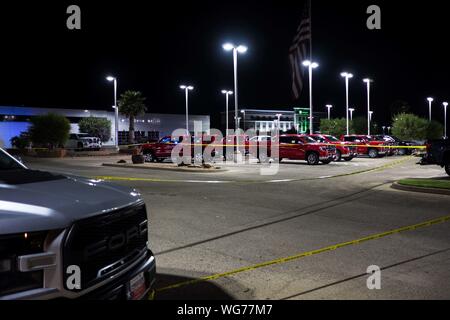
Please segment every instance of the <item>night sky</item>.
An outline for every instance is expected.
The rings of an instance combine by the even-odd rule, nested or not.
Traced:
[[[17,105],[110,110],[112,103],[112,85],[103,79],[108,73],[119,77],[119,91],[130,89],[142,91],[146,97],[149,112],[184,113],[184,95],[178,87],[182,82],[196,86],[190,97],[190,114],[211,114],[214,123],[217,116],[224,108],[224,98],[219,90],[233,87],[232,56],[220,47],[226,41],[246,44],[249,48],[248,53],[239,56],[240,108],[291,109],[295,106],[307,106],[308,97],[305,91],[300,101],[293,101],[291,90],[291,74],[288,57],[288,51],[301,19],[303,0],[293,1],[280,0],[200,1],[76,1],[16,1],[12,4],[1,4],[0,15],[1,48],[0,83],[0,105]],[[426,116],[428,108],[425,98],[430,95],[436,98],[434,117],[442,121],[443,115],[442,101],[450,98],[450,66],[448,46],[450,31],[445,3],[441,1],[426,1],[419,5],[411,1],[335,1],[313,0],[313,50],[315,59],[321,66],[314,74],[314,105],[317,110],[325,111],[324,105],[330,103],[336,106],[334,115],[344,116],[345,86],[339,72],[346,70],[356,74],[350,83],[350,104],[357,109],[355,116],[365,115],[365,89],[362,79],[368,76],[375,80],[372,97],[375,120],[382,125],[388,123],[390,116],[389,107],[395,100],[403,100],[409,103],[415,113]],[[79,4],[82,11],[82,31],[70,31],[66,29],[66,7],[71,4]],[[382,31],[371,31],[366,28],[366,8],[371,4],[380,5],[382,12]]]

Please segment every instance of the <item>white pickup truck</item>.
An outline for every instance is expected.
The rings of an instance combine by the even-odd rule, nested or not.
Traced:
[[[61,298],[72,299],[144,299],[155,281],[156,264],[154,256],[148,247],[148,220],[146,207],[139,192],[133,189],[114,185],[103,181],[39,171],[29,169],[0,148],[0,300],[47,299]]]
[[[102,145],[102,143],[100,139],[96,137],[93,137],[85,133],[72,133],[74,134],[70,134],[69,138],[65,146],[66,149],[85,150],[90,150],[97,151],[101,149]]]

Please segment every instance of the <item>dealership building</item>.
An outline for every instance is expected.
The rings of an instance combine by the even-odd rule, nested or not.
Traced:
[[[23,132],[27,131],[30,124],[30,119],[36,116],[53,113],[65,116],[70,121],[71,127],[71,133],[79,133],[78,123],[82,119],[88,117],[105,118],[111,122],[111,139],[103,145],[107,146],[115,146],[115,116],[114,111],[111,112],[99,110],[89,110],[54,108],[42,108],[6,106],[0,106],[0,147],[11,148],[10,139],[15,136],[19,136]],[[185,114],[169,114],[147,113],[135,119],[135,139],[142,140],[148,139],[153,140],[166,135],[170,135],[175,129],[185,128]],[[119,134],[118,141],[120,145],[128,144],[128,135],[129,119],[119,114],[119,119],[118,130]],[[189,115],[189,127],[194,129],[194,122],[201,123],[204,133],[210,130],[210,115]]]
[[[307,108],[285,108],[285,110],[271,110],[249,109],[248,108],[239,110],[238,121],[239,127],[245,131],[251,129],[258,131],[262,134],[268,134],[277,128],[278,117],[280,122],[279,125],[281,132],[290,132],[294,131],[302,134],[305,133],[309,133],[310,121],[310,110]],[[320,119],[326,118],[327,114],[323,112],[314,112],[313,117],[313,124],[315,129],[318,129],[320,125]],[[235,126],[235,110],[230,110],[228,114],[228,123],[229,129],[233,129]],[[226,112],[222,112],[221,123],[223,129],[226,125]]]

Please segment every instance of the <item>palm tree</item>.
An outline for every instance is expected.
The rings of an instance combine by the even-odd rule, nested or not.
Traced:
[[[147,109],[144,103],[145,99],[140,91],[131,91],[129,90],[124,93],[121,96],[118,103],[120,113],[128,117],[129,119],[129,142],[134,144],[134,126],[135,118],[139,116],[144,115]]]

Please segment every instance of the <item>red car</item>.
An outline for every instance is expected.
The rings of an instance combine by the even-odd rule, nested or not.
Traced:
[[[372,158],[376,158],[386,156],[389,148],[384,147],[387,145],[384,141],[381,141],[370,136],[364,135],[353,135],[345,136],[341,136],[341,141],[346,142],[350,142],[354,147],[355,145],[358,155],[366,155]]]
[[[211,159],[203,159],[203,154],[207,146],[213,142],[214,142],[216,137],[212,136],[204,135],[199,137],[195,136],[183,136],[177,139],[170,136],[166,136],[161,139],[157,142],[143,144],[141,147],[141,151],[144,156],[144,162],[161,162],[167,159],[171,158],[173,149],[179,144],[190,139],[191,147],[191,157],[197,162],[209,161]],[[211,156],[215,156],[216,152],[212,152]],[[183,156],[183,152],[180,152],[179,156]]]
[[[297,160],[305,160],[310,165],[316,165],[320,162],[327,164],[335,160],[336,154],[336,147],[322,143],[319,143],[312,138],[304,135],[299,135],[293,134],[291,135],[281,135],[279,139],[279,153],[278,157],[280,161],[284,159]],[[269,142],[267,146],[268,150],[267,154],[270,158],[272,156],[270,152],[273,142]],[[266,152],[260,151],[260,160],[264,162]]]
[[[341,141],[335,137],[330,135],[320,134],[314,134],[312,135],[306,135],[316,140],[316,141],[320,143],[331,144],[336,146],[336,159],[337,163],[343,159],[346,161],[350,161],[357,157],[357,152],[356,147],[351,146],[351,143]]]
[[[144,157],[145,162],[155,162],[153,161],[161,162],[171,157],[172,149],[184,139],[174,139],[170,136],[166,136],[162,138],[157,142],[144,144],[141,147],[142,153]]]

